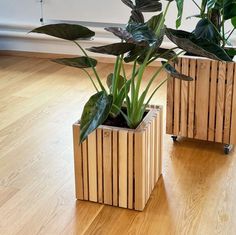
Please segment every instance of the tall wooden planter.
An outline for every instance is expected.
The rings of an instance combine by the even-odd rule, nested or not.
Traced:
[[[80,200],[86,200],[99,203],[142,211],[144,209],[152,191],[162,172],[161,166],[162,148],[162,107],[157,106],[149,108],[148,114],[136,130],[107,126],[101,126],[89,136],[80,146],[79,142],[80,124],[78,122],[73,125],[74,147],[75,177],[76,187],[76,197]]]
[[[187,75],[189,75],[194,78],[194,82],[181,81],[177,79],[170,79],[168,82],[167,115],[167,124],[166,129],[168,134],[202,140],[210,141],[227,144],[236,144],[236,63],[226,63],[202,58],[182,57],[176,67],[176,69]]]

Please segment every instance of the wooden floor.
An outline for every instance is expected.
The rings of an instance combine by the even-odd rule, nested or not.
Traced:
[[[35,59],[20,57],[0,56],[0,235],[19,234],[23,235],[92,234],[116,235],[127,234],[133,235],[137,234],[164,235],[168,234],[189,235],[213,235],[217,234],[228,235],[236,235],[236,155],[234,151],[227,157],[223,154],[222,145],[186,140],[181,140],[174,145],[169,136],[164,135],[163,176],[156,187],[144,212],[143,213],[85,202],[75,201],[74,190],[72,136],[72,123],[79,119],[84,104],[90,95],[94,92],[90,83],[83,73],[78,70],[54,64],[44,59]],[[155,97],[153,103],[165,105],[166,87],[163,87]],[[112,65],[106,64],[99,64],[99,72],[104,78],[112,70]]]

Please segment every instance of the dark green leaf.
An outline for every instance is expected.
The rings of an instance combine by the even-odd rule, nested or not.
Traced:
[[[231,20],[231,22],[235,29],[236,27],[236,17],[233,17]]]
[[[56,24],[46,25],[35,29],[30,32],[32,32],[44,34],[48,35],[62,39],[74,41],[73,40],[92,38],[95,34],[95,33],[86,27],[80,25],[70,24],[60,23],[62,24]]]
[[[167,29],[166,32],[167,37],[173,42],[180,48],[195,55],[200,56],[206,57],[212,59],[226,61],[232,61],[232,60],[225,51],[224,49],[223,49],[219,46],[211,42],[206,39],[198,39],[192,34],[185,31],[179,30]]]
[[[176,1],[178,12],[176,23],[176,28],[179,28],[181,24],[182,21],[183,11],[184,0],[176,0]]]
[[[167,72],[168,73],[173,77],[181,80],[188,81],[192,81],[193,79],[193,78],[180,73],[172,66],[168,63],[164,62],[162,62],[162,64]]]
[[[95,67],[97,65],[97,61],[94,59],[86,57],[77,57],[75,58],[65,58],[55,59],[51,61],[58,63],[59,64],[60,64],[73,67],[80,68],[86,68]]]
[[[93,47],[87,49],[87,50],[92,52],[104,54],[114,55],[118,56],[119,55],[124,54],[132,50],[135,46],[134,44],[130,43],[113,43],[115,44],[105,45],[107,46]]]
[[[224,0],[224,19],[226,20],[231,19],[236,16],[236,0]]]
[[[117,76],[119,77],[114,79],[118,79],[117,87],[119,91],[120,90],[126,82],[126,80],[123,76],[119,75]],[[111,90],[112,88],[112,83],[114,74],[112,73],[108,75],[107,80],[106,82],[109,89]]]
[[[162,5],[159,0],[135,0],[136,5],[135,7],[142,12],[152,12],[161,11],[162,9]]]
[[[129,23],[134,23],[132,22],[137,23],[144,23],[144,17],[141,11],[140,11],[136,9],[131,11],[131,15],[130,18]]]
[[[229,48],[225,49],[229,56],[233,58],[235,55],[236,57],[236,49],[232,48]]]
[[[135,7],[132,1],[130,0],[121,0],[123,3],[132,9],[136,8]]]
[[[91,97],[84,107],[84,108],[80,123],[80,142],[83,142],[88,136],[91,133],[100,125],[104,123],[108,116],[112,106],[112,103],[113,99],[111,95],[107,95],[104,91],[101,91]]]

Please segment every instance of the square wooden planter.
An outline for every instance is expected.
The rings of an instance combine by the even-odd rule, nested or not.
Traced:
[[[162,152],[162,117],[163,111],[161,106],[153,106],[148,108],[148,112],[144,119],[136,130],[107,126],[101,126],[95,131],[80,145],[79,141],[80,126],[79,121],[73,125],[74,151],[75,178],[76,188],[76,197],[80,200],[86,200],[99,203],[142,211],[144,209],[152,191],[162,172],[161,166]]]
[[[182,57],[176,67],[176,69],[181,72],[194,78],[192,82],[181,81],[177,79],[171,79],[168,81],[167,116],[167,124],[166,129],[168,134],[179,136],[228,144],[236,144],[236,63],[231,62],[229,63],[194,57]]]

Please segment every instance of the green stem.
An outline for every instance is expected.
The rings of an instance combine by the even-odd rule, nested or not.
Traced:
[[[233,33],[236,29],[235,27],[230,33],[228,37],[227,36],[226,41],[228,41],[230,37],[231,37]]]
[[[201,13],[202,11],[201,7],[197,4],[195,0],[192,0],[193,2],[197,7],[200,11]]]
[[[99,92],[99,91],[96,85],[91,76],[86,69],[82,69],[87,75],[92,83],[97,92]]]

